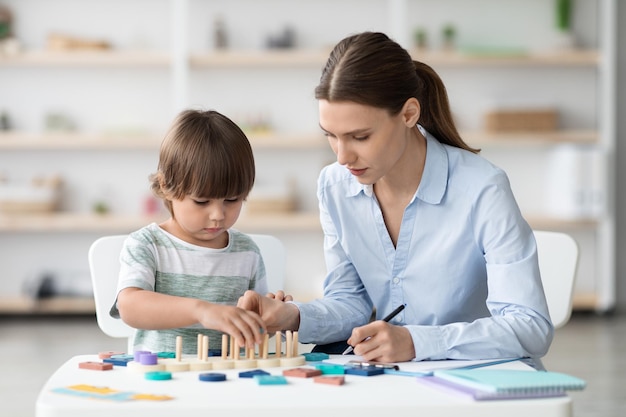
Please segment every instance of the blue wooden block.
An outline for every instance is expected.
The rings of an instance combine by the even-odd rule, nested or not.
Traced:
[[[288,384],[287,380],[288,379],[283,376],[275,375],[255,375],[254,378],[260,386],[261,385],[284,385]]]
[[[306,361],[309,362],[318,362],[327,359],[329,359],[329,355],[325,353],[321,352],[311,352],[307,353],[303,353],[302,356],[304,356]]]
[[[256,370],[247,371],[243,371],[239,373],[239,377],[242,378],[252,378],[257,375],[270,375],[269,372],[260,369],[256,369]]]
[[[114,365],[115,366],[127,366],[127,363],[133,360],[131,356],[131,358],[116,358],[110,357],[112,358],[108,358],[102,359],[103,363],[110,363]]]
[[[370,366],[366,367],[345,367],[345,373],[348,374],[364,376],[373,376],[377,375],[384,374],[384,369],[379,367]]]

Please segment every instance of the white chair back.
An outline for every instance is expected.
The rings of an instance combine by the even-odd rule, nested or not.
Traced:
[[[102,237],[93,242],[88,253],[88,257],[94,296],[97,322],[99,327],[106,335],[116,338],[128,338],[128,352],[133,352],[133,341],[134,329],[126,324],[120,319],[116,319],[110,316],[109,311],[116,297],[117,286],[120,267],[119,258],[122,247],[127,235],[113,235]],[[273,292],[284,288],[286,257],[286,250],[282,242],[274,236],[258,234],[249,234],[259,248],[265,264],[269,290]]]
[[[540,272],[550,315],[555,328],[560,328],[569,321],[572,310],[573,294],[579,256],[579,249],[577,243],[570,235],[560,232],[534,231],[537,247]]]

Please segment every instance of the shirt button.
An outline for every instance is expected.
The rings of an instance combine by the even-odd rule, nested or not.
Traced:
[[[396,276],[393,280],[393,281],[394,284],[398,284],[400,281],[401,280],[397,277]]]

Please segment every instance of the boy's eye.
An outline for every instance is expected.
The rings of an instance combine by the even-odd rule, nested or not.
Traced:
[[[234,198],[229,198],[225,199],[225,201],[233,203],[234,202],[236,202],[240,200],[240,197],[232,197]]]
[[[202,205],[206,204],[210,201],[208,200],[194,200],[196,199],[193,200],[195,204]]]

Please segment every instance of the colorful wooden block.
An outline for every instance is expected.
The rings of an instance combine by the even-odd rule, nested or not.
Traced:
[[[172,379],[172,373],[168,371],[155,371],[151,372],[146,372],[144,375],[147,380],[168,380]]]
[[[254,376],[254,378],[259,385],[284,385],[288,384],[288,383],[287,379],[283,376],[275,375],[258,375]]]
[[[320,352],[311,352],[307,353],[303,353],[302,356],[304,356],[306,361],[309,362],[319,362],[323,360],[329,359],[330,356],[328,354]]]
[[[254,369],[256,370],[246,371],[240,372],[239,375],[240,378],[252,378],[257,375],[270,375],[270,373],[266,371],[259,369]]]
[[[131,358],[115,358],[115,356],[112,356],[112,357],[104,359],[103,360],[104,363],[109,363],[116,366],[127,366],[128,362],[130,362],[134,360]]]
[[[384,368],[375,367],[371,366],[371,367],[345,367],[345,373],[348,374],[363,376],[372,376],[384,374]]]
[[[103,371],[108,370],[112,370],[113,368],[113,364],[107,363],[88,361],[89,362],[85,362],[79,363],[79,368],[81,369],[96,370]]]
[[[199,374],[199,381],[212,382],[221,382],[226,380],[227,379],[225,374],[221,373],[203,373]]]
[[[322,371],[317,369],[309,368],[295,368],[289,369],[283,371],[284,376],[296,377],[307,378],[322,375]]]
[[[318,376],[313,379],[314,382],[317,383],[332,385],[343,385],[345,382],[345,377],[343,376]]]
[[[316,363],[315,368],[321,371],[323,375],[341,375],[345,374],[345,368],[343,365],[335,364],[317,364]]]
[[[99,359],[102,359],[109,358],[114,355],[120,355],[125,354],[125,352],[115,351],[105,351],[103,352],[99,352],[98,355]]]

